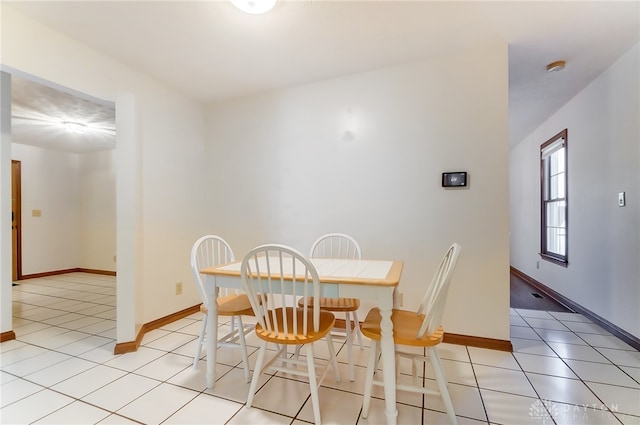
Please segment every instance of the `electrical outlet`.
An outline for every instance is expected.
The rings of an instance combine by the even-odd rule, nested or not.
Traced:
[[[398,291],[397,297],[398,307],[402,307],[403,305],[403,293],[399,292]]]
[[[116,255],[114,255],[113,257],[113,261],[115,264],[116,260]]]
[[[181,282],[177,282],[175,286],[175,291],[176,295],[181,295],[183,292],[183,283]]]
[[[618,205],[619,207],[623,207],[626,205],[625,192],[619,192],[618,195]]]

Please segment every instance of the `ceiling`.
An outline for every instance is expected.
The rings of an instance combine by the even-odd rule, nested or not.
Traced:
[[[115,148],[115,109],[113,104],[90,99],[86,96],[74,94],[41,84],[13,74],[12,79],[12,105],[11,109],[12,121],[12,142],[74,153],[86,153]]]
[[[500,40],[509,44],[509,135],[511,147],[522,140],[636,43],[640,38],[640,1],[468,1],[376,1],[280,0],[274,9],[266,15],[248,15],[237,10],[227,1],[205,1],[2,1],[36,20],[159,80],[193,98],[208,103],[416,61],[434,59],[438,56]],[[568,61],[562,72],[546,73],[546,64],[560,59]]]

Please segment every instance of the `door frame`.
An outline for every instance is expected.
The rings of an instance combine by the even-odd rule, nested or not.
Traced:
[[[12,219],[12,281],[16,281],[22,279],[22,257],[21,208],[21,161],[15,160],[11,160],[11,178],[12,200],[12,214],[16,215]]]

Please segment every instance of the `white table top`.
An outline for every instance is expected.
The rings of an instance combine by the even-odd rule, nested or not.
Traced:
[[[345,283],[383,286],[397,286],[399,281],[403,266],[403,261],[379,260],[360,260],[311,258],[310,259],[316,269],[322,283]],[[240,276],[241,261],[233,263],[201,270],[201,273],[222,276]],[[269,258],[269,264],[272,269],[280,267],[276,258]],[[266,269],[266,258],[262,256],[260,260],[264,269]],[[291,274],[291,271],[285,270],[285,274]]]

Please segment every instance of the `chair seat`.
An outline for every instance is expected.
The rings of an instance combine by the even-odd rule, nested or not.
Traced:
[[[355,298],[320,298],[320,308],[324,310],[336,312],[345,312],[356,311],[360,306],[360,300]],[[302,297],[298,302],[298,306],[302,307],[304,300]],[[313,305],[313,297],[309,297],[308,300],[309,305]]]
[[[237,295],[232,295],[224,297],[220,297],[217,299],[218,305],[218,316],[231,316],[242,315],[255,316],[248,297],[246,294],[239,294]],[[203,304],[200,305],[200,311],[206,314],[207,312],[207,307]]]
[[[425,315],[406,310],[394,309],[392,315],[394,343],[409,346],[421,346],[423,347],[434,346],[442,342],[444,331],[443,327],[439,326],[437,330],[431,334],[425,334],[420,340],[416,337],[424,319]],[[372,339],[380,341],[381,337],[380,323],[381,321],[380,309],[374,308],[369,311],[362,325],[361,330],[364,335]]]
[[[320,311],[320,318],[319,331],[313,332],[313,324],[312,311],[308,312],[307,324],[309,329],[307,335],[303,335],[302,329],[298,329],[298,333],[293,333],[293,313],[298,315],[299,326],[302,322],[303,314],[302,310],[296,309],[289,307],[286,310],[286,319],[288,332],[284,332],[285,327],[284,324],[285,317],[283,317],[282,309],[275,310],[277,325],[273,327],[280,332],[270,331],[265,329],[258,323],[255,330],[256,335],[263,340],[279,344],[307,344],[319,340],[328,334],[334,325],[335,317],[331,312],[324,311]],[[272,318],[273,310],[268,310],[268,318]]]

